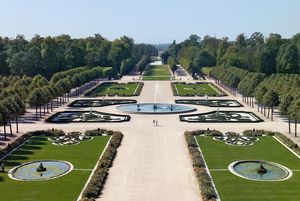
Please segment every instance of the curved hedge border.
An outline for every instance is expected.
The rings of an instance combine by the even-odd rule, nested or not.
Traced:
[[[83,192],[82,196],[81,201],[93,201],[100,195],[106,180],[109,173],[108,172],[109,169],[112,165],[113,161],[116,156],[118,147],[121,145],[121,140],[122,142],[123,135],[121,132],[113,131],[106,131],[112,133],[112,135],[111,139],[100,160],[89,182]],[[103,135],[103,131],[100,129],[97,130],[90,130],[86,131],[85,135],[96,136]]]

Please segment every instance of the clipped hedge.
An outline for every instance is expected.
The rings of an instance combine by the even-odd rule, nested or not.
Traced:
[[[197,181],[198,181],[201,192],[202,200],[205,201],[216,201],[217,197],[217,194],[213,186],[212,180],[208,173],[206,165],[202,154],[199,149],[198,145],[194,136],[200,135],[211,136],[219,136],[223,135],[221,131],[215,130],[210,130],[209,129],[205,130],[186,131],[185,134],[186,143],[187,143],[191,159],[192,159],[193,166],[196,176]],[[282,133],[265,130],[258,130],[254,129],[252,130],[247,130],[243,131],[243,135],[249,137],[273,136],[280,140],[284,144],[300,155],[300,147],[290,139],[283,134]],[[232,135],[237,135],[237,133],[229,132]]]
[[[178,82],[172,82],[170,83],[172,91],[174,96],[179,96],[178,92],[176,88],[176,83],[180,83]]]
[[[81,201],[92,201],[100,195],[105,182],[108,175],[108,171],[109,169],[112,165],[114,159],[117,153],[117,150],[121,143],[123,136],[123,134],[119,132],[113,132],[112,135],[111,139],[100,160],[91,178],[91,179],[86,187],[83,192]],[[103,134],[104,133],[108,133],[112,131],[101,129],[97,129],[95,130],[90,130],[86,131],[86,134],[92,136],[98,136]]]
[[[192,132],[186,131],[185,133],[185,137],[188,147],[191,159],[192,159],[193,167],[199,186],[201,192],[201,196],[203,201],[215,201],[217,198],[217,194],[213,185],[212,180],[208,173],[204,159],[202,154],[200,153],[198,145],[195,138],[194,139],[194,135],[202,135],[206,134],[212,136],[215,134],[217,135],[222,134],[220,131],[212,130],[213,131],[207,130],[198,130],[196,131],[190,131]]]

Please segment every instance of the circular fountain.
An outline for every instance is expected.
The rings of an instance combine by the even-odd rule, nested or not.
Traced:
[[[192,107],[188,106],[175,104],[161,103],[141,103],[137,104],[131,104],[118,106],[117,109],[118,109],[123,112],[133,113],[148,114],[167,114],[182,113],[195,111],[196,109]]]
[[[292,171],[290,170],[286,167],[277,163],[265,161],[251,160],[245,160],[241,161],[237,161],[230,164],[228,168],[231,172],[237,176],[238,176],[245,179],[259,181],[280,181],[288,179],[292,176]]]
[[[177,104],[163,103],[158,103],[157,100],[157,93],[159,90],[158,82],[155,85],[154,99],[154,103],[141,103],[122,105],[117,107],[117,109],[123,112],[129,113],[146,114],[167,114],[184,113],[189,112],[196,111],[196,108],[184,105]]]
[[[8,175],[11,179],[22,181],[41,181],[53,179],[63,176],[69,173],[73,169],[73,165],[70,163],[66,161],[54,160],[45,160],[41,161],[34,161],[22,164],[9,170]]]

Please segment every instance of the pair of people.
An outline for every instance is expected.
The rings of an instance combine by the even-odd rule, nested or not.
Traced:
[[[158,120],[156,119],[157,120],[153,119],[153,126],[158,126]]]

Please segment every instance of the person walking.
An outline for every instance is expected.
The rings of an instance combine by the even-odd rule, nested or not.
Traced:
[[[153,121],[153,126],[155,126],[156,122],[154,118]]]
[[[157,127],[158,125],[158,119],[156,119],[155,124]]]

